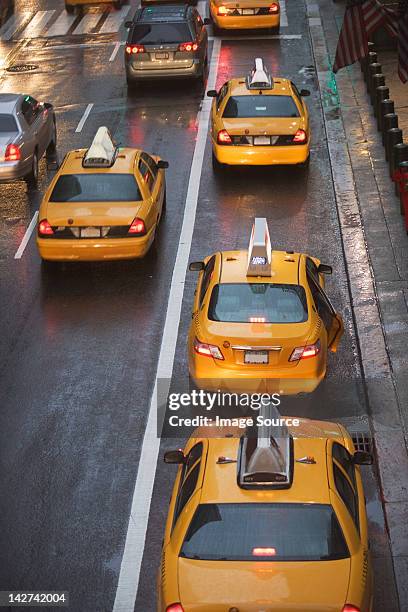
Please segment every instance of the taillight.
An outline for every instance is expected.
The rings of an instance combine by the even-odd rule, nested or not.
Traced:
[[[341,612],[360,612],[360,608],[357,607],[351,604],[347,604],[343,607],[343,611]]]
[[[125,48],[126,53],[130,55],[131,54],[145,53],[145,47],[142,45],[132,44],[134,45],[127,45]]]
[[[229,8],[225,7],[226,6],[219,6],[218,9],[217,14],[221,16],[224,16],[229,14]]]
[[[187,52],[196,51],[198,48],[198,43],[196,42],[185,42],[179,44],[178,51],[183,52]]]
[[[252,555],[255,556],[275,556],[276,554],[276,549],[272,547],[254,547],[252,551]]]
[[[217,139],[218,144],[226,145],[227,144],[232,144],[232,140],[230,136],[226,130],[222,130],[218,132]]]
[[[298,129],[294,136],[293,141],[294,143],[303,144],[307,142],[307,133],[302,129]]]
[[[38,234],[44,236],[48,235],[52,235],[54,233],[52,228],[47,219],[44,219],[39,222],[38,229]]]
[[[313,357],[317,356],[320,352],[321,347],[319,339],[315,344],[312,344],[300,347],[295,348],[290,357],[288,361],[299,361],[299,360]]]
[[[181,604],[180,603],[176,603],[171,605],[166,608],[166,612],[184,612],[184,610]]]
[[[6,149],[5,154],[5,161],[19,161],[21,158],[21,151],[19,146],[14,144],[9,144]]]
[[[280,9],[279,10],[279,5],[276,3],[272,3],[269,8],[269,13],[276,14],[278,13]]]
[[[128,233],[128,234],[141,236],[146,234],[146,229],[145,224],[143,220],[138,218],[135,218],[132,222],[129,228]]]
[[[219,360],[225,360],[218,346],[200,342],[196,337],[194,343],[194,349],[197,354],[204,356],[212,357]]]

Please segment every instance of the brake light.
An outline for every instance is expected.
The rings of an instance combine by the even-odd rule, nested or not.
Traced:
[[[14,144],[9,144],[6,149],[5,156],[5,161],[19,161],[21,158],[21,151],[19,146]]]
[[[180,43],[178,49],[178,51],[183,52],[187,52],[196,51],[198,48],[198,43],[196,42],[187,42],[183,43]]]
[[[317,356],[320,352],[321,347],[319,339],[315,344],[305,345],[307,346],[299,347],[295,348],[290,357],[288,361],[299,361],[299,360],[313,357]]]
[[[224,145],[228,144],[232,144],[232,140],[230,136],[226,130],[222,130],[218,132],[217,139],[218,144],[222,144]]]
[[[272,3],[269,8],[269,13],[276,14],[278,13],[280,9],[278,4],[276,3]]]
[[[294,136],[293,141],[294,143],[303,144],[307,142],[307,136],[306,132],[302,129],[298,129],[295,135]]]
[[[194,343],[194,349],[197,354],[204,356],[212,357],[219,360],[225,360],[222,353],[218,346],[200,342],[196,337]]]
[[[351,604],[346,604],[343,608],[343,612],[360,612],[360,608],[357,607]]]
[[[272,547],[254,547],[252,551],[252,555],[255,556],[272,556],[276,555],[276,549]]]
[[[128,234],[141,236],[145,234],[146,233],[146,229],[145,224],[143,220],[138,218],[135,218],[132,222],[129,228],[128,233]]]
[[[219,8],[218,6],[218,10],[217,14],[221,16],[224,16],[229,14],[229,8],[228,8],[224,6],[220,6]]]
[[[130,55],[131,54],[145,53],[145,48],[143,45],[139,45],[135,44],[136,45],[127,45],[125,48],[126,53]]]
[[[184,612],[184,610],[181,604],[177,603],[171,605],[166,608],[166,612]]]
[[[51,235],[54,233],[52,228],[47,219],[44,219],[39,222],[38,229],[38,231],[39,235],[43,235],[43,236],[47,235]]]
[[[249,322],[252,323],[264,323],[266,322],[266,318],[264,317],[249,317]]]

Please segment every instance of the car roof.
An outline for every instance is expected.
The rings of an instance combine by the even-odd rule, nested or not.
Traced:
[[[0,113],[12,113],[14,110],[18,101],[22,96],[21,94],[5,93],[0,93]]]
[[[270,89],[262,89],[262,95],[288,95],[292,96],[292,89],[291,82],[289,79],[278,77],[273,77],[273,87]],[[245,77],[231,79],[229,82],[230,86],[231,95],[257,95],[258,89],[247,89]]]
[[[135,164],[139,156],[142,151],[134,148],[124,148],[120,147],[114,163],[111,167],[105,167],[101,168],[97,167],[82,167],[82,160],[88,149],[79,149],[71,151],[67,154],[61,167],[59,174],[70,174],[74,173],[79,174],[110,173],[114,174],[121,173],[125,174],[134,172]]]
[[[270,277],[247,276],[248,258],[248,250],[238,250],[236,251],[225,251],[221,252],[222,261],[221,266],[220,283],[244,282],[256,283],[258,282],[263,283],[267,282],[276,283],[299,284],[299,276],[298,272],[301,254],[282,251],[272,251],[272,259],[271,257],[273,275]]]
[[[144,7],[138,13],[135,22],[138,23],[156,23],[179,22],[185,20],[191,7],[187,5],[156,5],[158,6]]]
[[[293,479],[291,486],[287,488],[266,489],[261,487],[248,489],[239,487],[237,480],[237,463],[217,464],[218,457],[238,458],[240,441],[239,437],[209,438],[207,455],[203,482],[201,492],[200,503],[246,503],[250,502],[269,503],[319,503],[326,504],[330,503],[330,497],[327,467],[327,442],[330,437],[344,443],[342,431],[339,425],[335,423],[324,423],[325,429],[320,429],[316,424],[324,422],[308,421],[300,435],[293,434],[294,448],[294,456]],[[300,463],[295,460],[306,457],[313,457],[315,463]],[[309,427],[310,433],[306,433]]]

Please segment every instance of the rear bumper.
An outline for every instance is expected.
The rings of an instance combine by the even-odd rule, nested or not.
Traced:
[[[232,16],[226,16],[224,17],[217,15],[217,8],[210,3],[210,10],[213,21],[218,28],[225,29],[251,29],[274,28],[280,26],[280,12],[276,15]]]
[[[30,170],[31,166],[31,159],[28,164],[19,161],[15,162],[4,162],[0,163],[0,182],[8,182],[24,178]]]
[[[154,237],[154,227],[147,235],[139,238],[94,239],[68,240],[48,238],[44,239],[37,237],[37,245],[41,258],[47,261],[97,261],[123,259],[134,259],[144,257],[152,244]]]
[[[308,159],[310,147],[309,144],[303,145],[277,146],[250,146],[218,145],[213,141],[213,150],[216,158],[221,163],[232,165],[292,165],[304,163]]]
[[[140,69],[129,63],[126,64],[126,71],[127,79],[137,81],[145,79],[151,80],[158,78],[198,78],[202,73],[203,68],[200,59],[195,59],[192,64],[192,65],[184,67],[183,66],[177,67],[149,67],[148,63],[144,68]]]

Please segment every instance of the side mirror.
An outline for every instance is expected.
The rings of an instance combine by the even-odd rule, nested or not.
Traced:
[[[218,94],[216,90],[210,90],[208,91],[207,92],[207,96],[210,97],[217,97]]]
[[[310,90],[306,89],[301,89],[300,94],[303,98],[304,97],[310,96]]]
[[[318,273],[331,275],[333,271],[332,266],[324,264],[319,264],[318,269]]]
[[[129,20],[125,21],[124,25],[126,29],[130,29],[133,25],[133,21]]]
[[[169,166],[169,162],[164,160],[159,160],[157,163],[157,167],[160,169],[167,169]]]
[[[356,451],[353,456],[353,463],[356,465],[372,465],[373,461],[373,457],[370,452],[362,451]]]
[[[203,21],[204,25],[211,25],[212,22],[210,18],[206,17]]]
[[[178,449],[179,450],[174,450],[165,452],[164,457],[164,462],[167,464],[184,464],[185,460],[185,458],[182,450]]]
[[[198,262],[190,262],[189,266],[189,270],[192,271],[202,271],[204,268],[205,267],[204,262],[200,261]]]

